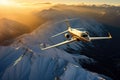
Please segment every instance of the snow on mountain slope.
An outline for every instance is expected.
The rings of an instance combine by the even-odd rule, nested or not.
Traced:
[[[82,60],[89,61],[89,63],[94,63],[96,62],[92,59],[76,53],[77,54],[70,54],[66,52],[63,50],[61,49],[66,49],[66,47],[71,47],[76,49],[80,49],[81,48],[77,46],[85,46],[80,42],[79,44],[78,42],[74,43],[70,43],[70,45],[64,45],[58,48],[53,48],[45,51],[41,51],[40,48],[40,44],[43,43],[51,45],[57,43],[61,41],[66,40],[64,36],[62,35],[56,38],[52,39],[49,37],[51,36],[66,29],[66,28],[65,24],[53,24],[54,22],[50,21],[52,22],[47,22],[41,26],[36,30],[35,29],[32,33],[21,36],[11,45],[7,47],[0,47],[1,50],[0,55],[1,59],[0,66],[0,80],[105,80],[103,79],[111,80],[111,79],[105,76],[94,73],[86,70],[82,68],[79,62],[80,58]],[[103,25],[96,23],[96,22],[92,20],[92,21],[83,20],[79,19],[81,20],[79,24],[76,24],[79,22],[75,21],[71,23],[73,25],[71,26],[76,25],[75,27],[80,24],[80,27],[84,27],[85,29],[89,31],[94,32],[94,30],[97,35],[104,35],[102,34],[101,33],[102,29],[101,26]],[[99,32],[96,32],[95,28],[99,30]],[[84,21],[87,24],[85,25],[84,26]],[[92,46],[92,43],[90,43],[88,44]],[[92,26],[95,25],[94,27]],[[18,57],[19,55],[19,59]]]
[[[21,48],[18,50],[13,49],[15,48],[9,47],[0,47],[0,78],[3,74],[3,73],[7,67],[8,67],[12,64],[13,64],[16,59],[19,58],[20,55],[23,54],[25,50]]]
[[[40,80],[38,79],[43,80],[54,80],[55,78],[59,79],[58,78],[62,80],[80,80],[78,79],[85,80],[101,80],[103,79],[102,76],[88,71],[82,68],[78,63],[74,61],[75,56],[73,56],[61,50],[57,49],[53,48],[55,49],[48,50],[39,54],[33,53],[29,51],[27,51],[21,60],[15,65],[13,65],[6,69],[6,70],[3,76],[2,75],[2,80]],[[60,54],[64,56],[59,56]],[[105,77],[108,79],[110,78]],[[56,54],[56,58],[55,56]]]

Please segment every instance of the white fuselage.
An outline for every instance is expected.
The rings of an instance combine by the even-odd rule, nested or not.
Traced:
[[[71,34],[72,38],[73,38],[77,40],[77,41],[81,41],[88,42],[90,41],[89,36],[89,34],[85,31],[81,31],[76,29],[70,28],[69,27],[68,32]]]

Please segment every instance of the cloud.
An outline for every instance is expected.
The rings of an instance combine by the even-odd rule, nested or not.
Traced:
[[[40,3],[36,2],[38,3],[33,3],[33,5],[42,5],[40,4],[47,5],[51,5],[53,3],[48,2],[44,3]]]
[[[39,6],[45,6],[52,5],[52,3],[48,2],[44,3],[36,2],[33,3],[29,2],[30,3],[26,2],[28,3],[25,2],[23,3],[19,3],[23,6],[32,6],[30,7]]]

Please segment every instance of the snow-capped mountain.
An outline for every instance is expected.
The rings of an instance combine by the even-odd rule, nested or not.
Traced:
[[[93,59],[83,55],[79,55],[81,54],[75,50],[81,50],[82,48],[81,46],[85,47],[84,43],[80,42],[76,42],[61,46],[57,48],[53,48],[48,50],[43,51],[39,48],[41,47],[40,44],[43,43],[47,45],[45,46],[51,45],[57,43],[66,39],[63,34],[55,38],[50,38],[50,36],[51,36],[66,29],[66,25],[64,23],[60,23],[54,24],[55,23],[59,21],[60,20],[56,21],[50,21],[45,23],[35,30],[32,33],[23,35],[17,38],[15,42],[9,46],[3,47],[2,45],[0,48],[0,80],[106,80],[110,80],[112,79],[108,77],[94,72],[89,71],[81,67],[80,63],[85,62],[92,64],[96,63],[97,62]],[[105,35],[104,27],[100,24],[93,20],[91,20],[79,19],[79,20],[75,20],[70,22],[72,27],[83,27],[84,29],[89,31],[91,36],[95,34],[99,36]],[[88,45],[92,47],[94,47],[95,46],[91,43],[87,43],[86,45]],[[69,49],[73,49],[69,51],[67,51]],[[75,54],[70,54],[73,53]]]
[[[108,6],[92,6],[66,5],[62,5],[60,4],[39,12],[38,11],[33,14],[41,21],[48,21],[39,26],[33,26],[35,27],[39,27],[31,33],[20,36],[15,39],[14,43],[8,46],[0,46],[0,80],[106,80],[111,80],[111,78],[115,80],[119,80],[120,78],[119,76],[120,72],[120,56],[119,52],[120,48],[119,46],[120,36],[120,29],[119,25],[120,17],[119,13],[120,7]],[[90,36],[108,36],[107,33],[110,32],[113,38],[110,40],[104,40],[94,41],[89,43],[79,42],[75,42],[54,48],[45,51],[41,51],[40,46],[41,48],[43,43],[45,47],[46,46],[47,46],[55,44],[65,40],[67,39],[63,35],[53,38],[50,37],[67,29],[65,23],[60,20],[64,20],[67,17],[74,18],[76,17],[80,19],[70,21],[70,25],[74,28],[85,28],[82,30],[86,30],[89,32]],[[0,21],[0,27],[2,26],[3,29],[5,29],[4,34],[8,35],[8,31],[10,32],[14,32],[14,31],[19,33],[19,31],[24,33],[25,27],[21,27],[16,22],[7,19],[3,19],[1,20]],[[8,42],[12,42],[9,39]],[[3,23],[5,24],[3,27]],[[19,26],[14,25],[16,24]],[[0,30],[3,31],[1,28]],[[39,20],[38,21],[40,24]]]

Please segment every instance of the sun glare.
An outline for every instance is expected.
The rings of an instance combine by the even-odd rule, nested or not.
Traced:
[[[15,3],[9,0],[0,0],[0,5],[4,5],[9,6],[10,5],[14,5]]]
[[[0,4],[2,5],[6,5],[10,4],[10,2],[6,0],[0,0]]]

